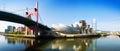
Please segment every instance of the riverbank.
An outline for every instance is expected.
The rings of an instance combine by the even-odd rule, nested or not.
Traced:
[[[60,38],[86,38],[89,37],[87,38],[92,37],[100,37],[102,35],[94,34],[59,34],[59,35],[55,37]]]
[[[108,35],[104,35],[94,34],[60,34],[56,36],[38,36],[37,38],[90,38],[91,36],[91,38],[94,37],[106,36]],[[35,36],[36,35],[25,35],[13,34],[3,34],[3,36],[18,37],[29,38],[36,38]]]
[[[3,36],[7,36],[14,37],[18,37],[29,38],[35,38],[35,35],[26,35],[14,34],[3,34]]]

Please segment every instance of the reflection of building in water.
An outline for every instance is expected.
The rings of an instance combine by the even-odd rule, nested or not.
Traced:
[[[45,49],[47,46],[48,48],[48,45],[52,42],[49,42],[53,39],[39,39],[41,40],[37,39],[33,39],[27,38],[22,38],[10,37],[6,37],[7,40],[9,44],[24,44],[25,48],[24,47],[24,51],[41,51]],[[52,49],[51,51],[53,51]]]
[[[52,48],[53,49],[66,50],[67,49],[81,51],[86,51],[86,48],[90,45],[88,44],[92,43],[92,40],[90,39],[59,39],[61,40],[57,40],[53,41]]]
[[[56,40],[50,39],[39,39],[41,40],[35,39],[21,38],[10,37],[6,37],[8,42],[8,43],[13,44],[24,44],[25,48],[24,47],[25,51],[61,51],[59,50],[66,51],[93,51],[94,50],[95,51],[96,50],[96,46],[95,41],[92,41],[95,39],[87,38],[80,38],[66,39],[54,39]]]
[[[24,38],[25,39],[21,38],[9,37],[7,37],[9,45],[10,44],[15,44],[19,42],[20,43],[21,43],[25,44],[26,48],[33,46],[33,42],[36,41],[34,39],[30,39]]]
[[[92,39],[92,43],[90,45],[86,50],[87,51],[98,51],[96,50],[97,46],[97,40],[96,39]]]
[[[96,38],[94,41],[93,39],[93,47],[92,51],[96,51],[96,48],[97,46],[96,47],[97,43]]]

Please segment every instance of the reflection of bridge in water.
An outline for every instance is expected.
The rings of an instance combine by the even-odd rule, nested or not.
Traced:
[[[16,37],[13,38],[7,37],[8,41],[8,43],[21,43],[25,44],[25,49],[26,51],[30,51],[34,50],[35,51],[40,51],[38,50],[42,51],[43,50],[52,51],[56,50],[57,51],[61,51],[59,50],[66,51],[66,50],[69,51],[67,50],[74,51],[74,50],[77,51],[88,51],[88,50],[92,51],[96,49],[95,45],[94,42],[95,44],[95,39],[93,38],[75,38],[71,39],[73,38],[67,39],[41,39],[39,40],[35,39],[31,39],[25,38],[27,39],[21,38],[14,38]]]
[[[18,43],[26,45],[25,46],[25,47],[23,51],[25,50],[26,51],[41,51],[45,49],[50,43],[52,40],[53,39],[38,39],[40,40],[36,39],[25,38],[21,38],[11,37],[7,37],[5,38],[9,40],[6,41],[10,44],[20,44]]]

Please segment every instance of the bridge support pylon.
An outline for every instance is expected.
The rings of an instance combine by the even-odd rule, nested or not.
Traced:
[[[38,37],[38,21],[35,29],[35,37]]]
[[[29,34],[28,33],[27,31],[28,27],[25,26],[25,35]]]

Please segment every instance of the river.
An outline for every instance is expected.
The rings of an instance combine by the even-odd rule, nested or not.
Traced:
[[[0,51],[120,51],[120,40],[119,36],[108,36],[104,37],[88,38],[68,38],[64,39],[66,38],[52,39],[39,39],[25,38],[9,37],[4,36],[0,35]]]

